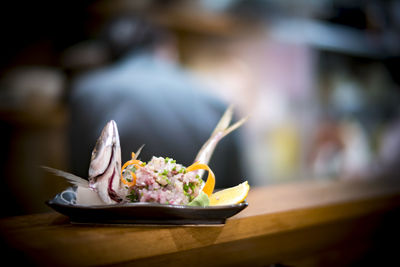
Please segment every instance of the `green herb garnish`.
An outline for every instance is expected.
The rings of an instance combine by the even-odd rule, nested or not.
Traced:
[[[127,195],[127,197],[130,201],[131,202],[138,202],[139,200],[139,199],[138,195],[134,192],[132,190],[131,194]]]
[[[193,183],[189,183],[189,186],[192,191],[193,192],[194,192],[195,186],[195,184]]]
[[[200,191],[198,196],[192,200],[187,204],[190,206],[199,206],[204,207],[209,206],[209,199],[207,195],[207,194],[202,191]]]
[[[188,192],[189,188],[189,185],[188,184],[184,184],[183,187],[184,191],[187,192]]]

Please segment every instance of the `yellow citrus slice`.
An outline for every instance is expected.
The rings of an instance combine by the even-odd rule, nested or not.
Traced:
[[[244,182],[236,186],[225,189],[222,190],[215,193],[210,196],[210,206],[221,205],[226,205],[237,204],[244,201],[248,194],[250,187],[247,181]]]

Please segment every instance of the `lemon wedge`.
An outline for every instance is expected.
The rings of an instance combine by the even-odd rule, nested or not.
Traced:
[[[244,182],[236,186],[225,189],[222,190],[212,194],[209,198],[210,198],[210,206],[221,205],[226,205],[237,204],[244,201],[248,194],[250,187],[247,181]]]

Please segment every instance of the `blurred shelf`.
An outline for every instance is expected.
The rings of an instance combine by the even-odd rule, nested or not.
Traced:
[[[396,35],[388,32],[382,33],[373,33],[331,23],[309,19],[284,19],[279,19],[273,20],[268,25],[268,31],[271,37],[287,42],[302,43],[323,51],[328,51],[375,59],[381,59],[400,55],[400,38]]]
[[[90,11],[106,20],[120,14],[131,14],[146,18],[155,23],[163,26],[176,32],[180,32],[210,36],[220,36],[227,37],[251,31],[257,28],[257,20],[245,19],[240,19],[236,16],[225,12],[212,11],[208,10],[198,2],[183,2],[179,4],[152,5],[151,0],[148,4],[141,5],[132,1],[119,0],[115,1],[110,1],[104,0],[98,2],[90,8]]]
[[[151,0],[148,4],[141,1],[137,3],[123,0],[113,1],[104,0],[96,3],[90,11],[104,18],[110,18],[117,14],[139,14],[154,22],[176,31],[194,34],[221,36],[227,37],[254,32],[259,35],[266,31],[272,37],[287,42],[302,43],[324,51],[329,51],[367,58],[380,59],[400,55],[400,37],[396,33],[388,31],[379,33],[362,30],[311,18],[311,14],[306,18],[274,14],[274,6],[269,7],[263,6],[266,10],[255,16],[240,16],[224,10],[217,11],[209,10],[199,2],[188,2],[160,5],[152,5]],[[298,6],[303,6],[304,10],[312,8],[308,4],[302,3]]]

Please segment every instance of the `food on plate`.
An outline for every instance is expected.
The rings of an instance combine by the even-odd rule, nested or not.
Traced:
[[[192,165],[187,167],[177,163],[174,159],[166,157],[153,157],[148,163],[137,159],[143,146],[135,153],[132,153],[132,158],[121,166],[121,152],[119,136],[117,126],[114,120],[107,123],[98,139],[92,154],[89,170],[89,176],[87,180],[66,172],[46,167],[50,171],[65,178],[77,187],[77,204],[86,204],[90,205],[103,204],[111,204],[135,202],[151,202],[164,204],[202,206],[207,206],[214,203],[223,203],[213,200],[212,194],[215,184],[215,175],[207,165],[217,144],[222,138],[242,125],[248,118],[244,118],[230,126],[233,113],[232,105],[225,112],[212,134],[199,151]],[[245,199],[240,196],[240,202],[236,194],[223,194],[225,200],[232,196],[236,202],[231,204],[239,203]],[[208,174],[207,181],[203,181],[202,176],[207,170]]]
[[[175,159],[159,157],[154,157],[147,163],[134,159],[124,164],[121,176],[122,181],[128,191],[126,198],[126,202],[154,202],[168,204],[187,205],[199,195],[202,186],[204,182],[194,170],[193,166],[200,166],[196,163],[186,169],[183,165],[176,163]],[[210,179],[215,180],[214,176],[210,170]],[[132,153],[132,159],[136,154]],[[213,180],[211,183],[214,184]]]

